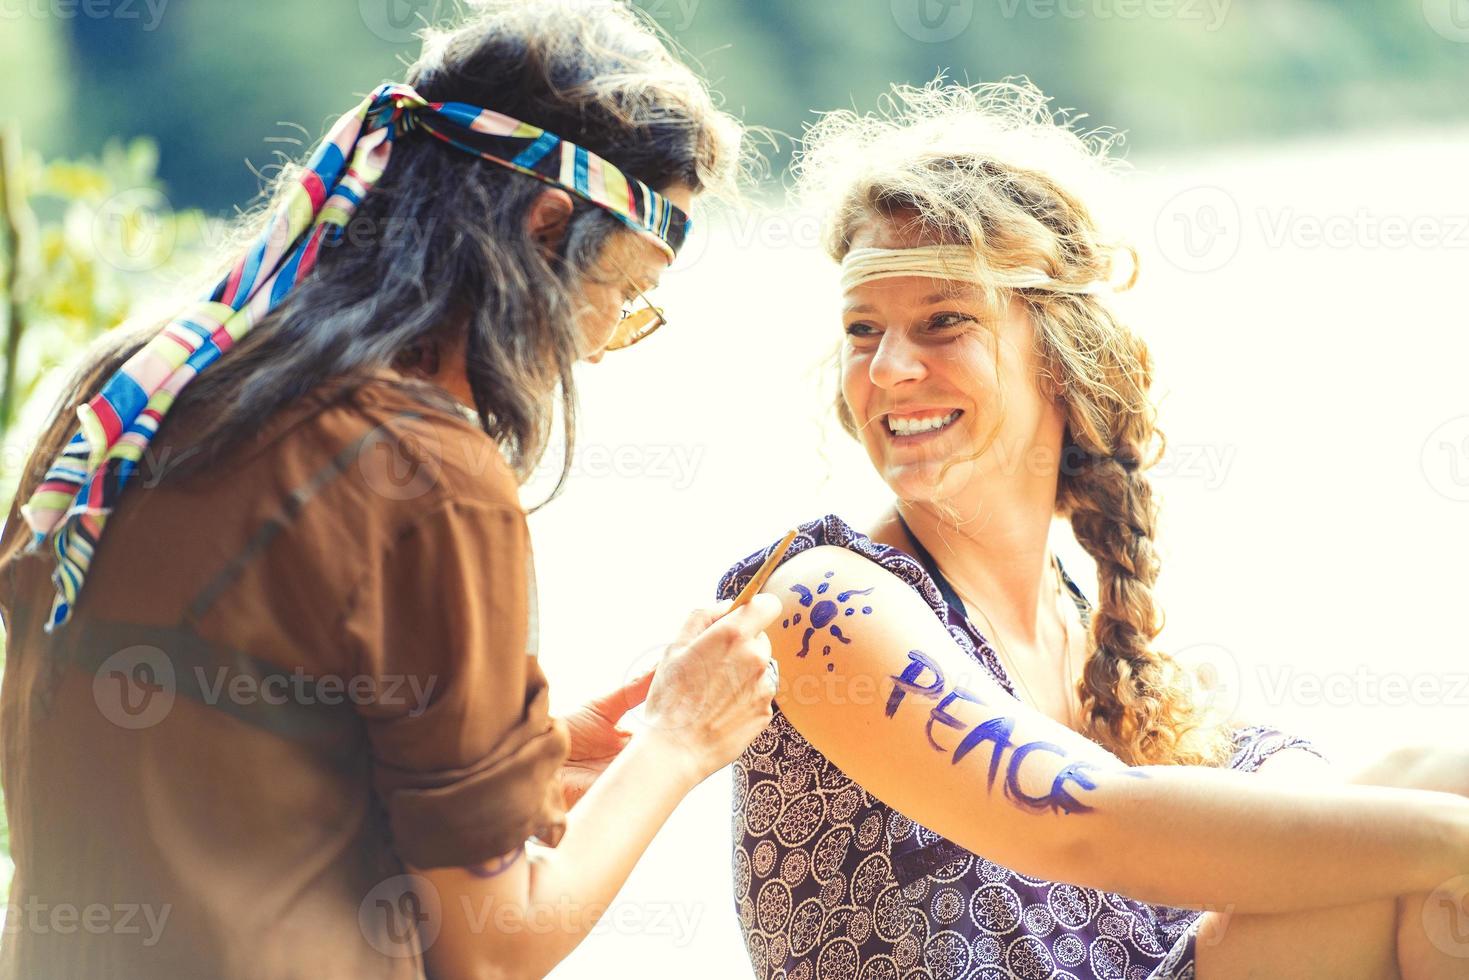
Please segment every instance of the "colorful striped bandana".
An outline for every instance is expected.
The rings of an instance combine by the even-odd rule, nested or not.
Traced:
[[[78,407],[79,428],[20,512],[34,533],[33,549],[51,539],[58,564],[52,578],[58,590],[46,631],[68,621],[108,518],[178,393],[199,373],[228,351],[314,267],[322,243],[337,241],[359,203],[383,174],[395,139],[418,128],[464,151],[565,189],[613,213],[672,260],[686,233],[690,219],[668,200],[599,157],[544,130],[492,111],[460,103],[429,103],[407,85],[385,84],[335,124],[269,221],[265,231],[211,293],[182,312],[123,365],[92,400]]]

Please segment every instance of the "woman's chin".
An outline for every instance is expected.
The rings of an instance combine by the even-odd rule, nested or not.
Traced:
[[[945,473],[946,460],[896,463],[888,462],[881,470],[885,482],[898,499],[920,503],[935,503],[958,496],[971,478],[975,463],[967,460],[953,463]]]

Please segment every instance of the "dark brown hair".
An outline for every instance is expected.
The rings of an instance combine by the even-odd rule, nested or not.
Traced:
[[[559,392],[568,437],[555,497],[571,466],[576,410],[572,366],[579,355],[576,319],[580,290],[609,236],[632,233],[613,215],[577,197],[565,237],[552,255],[527,232],[526,215],[545,184],[414,133],[396,145],[385,173],[353,216],[338,244],[324,250],[313,272],[232,351],[186,387],[173,411],[209,406],[190,458],[169,471],[179,474],[217,457],[257,431],[268,416],[329,378],[352,378],[376,368],[409,362],[446,330],[460,332],[478,420],[524,480],[546,451]],[[422,54],[405,79],[430,101],[458,101],[495,109],[581,144],[655,189],[684,184],[695,191],[731,189],[737,174],[742,131],[734,119],[718,109],[698,76],[676,59],[648,22],[614,0],[475,3],[469,17],[451,28],[426,31]],[[76,406],[156,332],[156,325],[99,339],[66,390],[27,471],[19,496],[27,497],[74,428]],[[301,171],[293,165],[277,175],[265,202],[233,230],[231,247],[237,250],[260,233],[278,198]],[[448,395],[424,383],[410,386],[423,401],[449,407]]]

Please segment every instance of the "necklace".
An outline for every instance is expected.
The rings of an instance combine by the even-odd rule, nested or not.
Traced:
[[[1032,706],[1037,706],[1038,702],[1016,663],[1005,650],[996,628],[982,607],[950,581],[951,586],[968,607],[972,607],[984,620],[990,631],[989,635],[993,640],[997,656],[1003,656],[1005,667],[1019,682]],[[1063,654],[1061,658],[1061,672],[1062,688],[1066,698],[1066,725],[1075,730],[1075,711],[1070,691],[1072,674],[1070,670],[1071,656],[1071,644],[1068,618],[1062,611],[1060,615],[1063,634]],[[1053,551],[1051,562],[1055,575],[1057,600],[1061,599],[1063,587],[1059,561]]]

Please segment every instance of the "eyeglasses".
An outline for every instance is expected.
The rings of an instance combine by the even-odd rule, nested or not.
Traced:
[[[624,309],[621,313],[621,319],[605,349],[610,351],[626,348],[642,340],[667,322],[662,309],[653,305],[643,292],[639,290],[631,278],[624,273],[643,305],[635,309]]]

